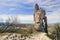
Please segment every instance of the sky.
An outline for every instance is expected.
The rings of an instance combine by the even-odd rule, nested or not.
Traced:
[[[48,23],[60,23],[60,0],[0,0],[0,22],[4,22],[9,18],[7,17],[13,16],[17,16],[18,17],[18,21],[22,23],[34,23],[34,18],[33,17],[34,11],[34,7],[37,2],[39,6],[39,7],[44,8],[46,12],[47,20]]]

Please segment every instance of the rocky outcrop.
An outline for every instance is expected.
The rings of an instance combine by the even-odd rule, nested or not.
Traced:
[[[40,6],[37,4],[35,4],[34,17],[34,23],[35,21],[34,25],[34,29],[38,31],[43,31],[44,29],[44,32],[48,33],[47,30],[47,19],[46,14],[44,9],[38,7]]]

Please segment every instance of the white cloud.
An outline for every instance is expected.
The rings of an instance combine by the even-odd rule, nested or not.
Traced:
[[[46,9],[51,9],[56,6],[60,6],[60,2],[59,4],[60,1],[58,0],[59,1],[55,0],[57,1],[49,0],[23,0],[25,1],[21,0],[0,0],[0,6],[18,6],[23,8],[27,8],[25,6],[21,6],[21,2],[22,4],[26,4],[33,3],[33,4],[37,2],[38,3],[40,7],[44,7]],[[28,7],[27,9],[29,9]],[[34,5],[33,6],[34,8]],[[30,8],[31,8],[31,7],[30,6]]]
[[[58,10],[53,12],[52,12],[47,15],[48,21],[48,23],[54,23],[59,22],[60,24],[60,10]]]
[[[58,1],[56,0],[55,1],[51,0],[0,0],[0,5],[9,6],[18,6],[18,3],[28,4],[31,3],[36,3],[36,1],[39,5],[44,7],[43,4],[44,6],[45,4],[46,8],[50,8],[55,6],[59,6],[57,5],[56,4],[60,2],[59,0]],[[46,6],[46,5],[47,5],[48,6]]]
[[[38,0],[37,3],[38,3],[40,7],[42,7],[46,9],[52,9],[52,11],[54,7],[56,7],[60,6],[60,0],[56,1],[58,0],[45,0],[41,1],[43,0]]]
[[[18,18],[19,19],[21,23],[34,23],[33,19],[33,15],[19,15]]]
[[[36,3],[36,0],[0,0],[0,7],[1,5],[4,6],[19,6],[18,3],[28,4],[31,3]],[[41,0],[37,0],[37,4],[38,3],[40,7],[44,7],[48,9],[52,9],[53,11],[53,7],[58,6],[60,6],[60,4],[56,4],[60,2],[59,0],[57,1],[53,1],[52,3],[52,0],[47,0],[43,1]],[[60,21],[60,10],[56,10],[56,11],[51,12],[47,15],[48,21],[48,23],[59,22],[60,22],[59,19]],[[26,22],[29,21],[32,23],[33,21],[33,15],[18,15],[18,20]],[[9,17],[7,16],[12,16],[10,15],[0,15],[0,19],[3,19],[4,21]],[[23,6],[21,6],[19,7],[25,8],[27,7]],[[14,10],[14,8],[10,8],[12,9],[8,9],[10,10]],[[33,9],[31,7],[29,8],[26,9]]]
[[[47,17],[48,23],[53,23],[60,22],[60,10],[59,10],[52,12],[46,15]],[[18,21],[20,21],[22,23],[34,23],[34,20],[33,15],[16,15],[18,17]],[[5,21],[7,19],[8,19],[9,16],[12,17],[10,16],[15,16],[15,15],[0,15],[0,19],[3,19]]]
[[[24,0],[24,2],[22,1],[24,3],[34,3],[35,0]]]
[[[7,6],[5,5],[10,6],[18,5],[18,3],[22,3],[26,4],[30,3],[34,3],[35,0],[0,0],[0,5]]]
[[[12,17],[17,16],[18,21],[22,23],[33,23],[33,15],[0,15],[0,22],[3,21],[1,22],[6,22],[7,19]]]
[[[20,15],[17,17],[21,20],[25,20],[28,21],[29,20],[33,20],[33,15]]]

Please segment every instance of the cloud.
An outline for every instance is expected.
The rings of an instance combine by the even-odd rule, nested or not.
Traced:
[[[0,5],[7,6],[19,5],[18,4],[18,3],[29,4],[30,3],[34,3],[35,0],[23,0],[25,1],[21,0],[0,0]]]
[[[33,20],[33,15],[18,15],[18,18],[21,20]]]
[[[7,20],[9,16],[12,17],[10,16],[14,17],[12,16],[17,16],[19,22],[24,23],[34,23],[34,20],[33,15],[0,15],[0,20],[3,19],[3,21]],[[46,15],[47,17],[48,24],[49,23],[55,23],[60,22],[60,10],[58,10],[53,12],[52,12]]]
[[[57,0],[55,0],[53,1],[53,0],[24,0],[24,1],[23,0],[0,0],[0,6],[3,6],[4,11],[5,10],[4,8],[5,8],[6,5],[6,9],[7,7],[11,8],[11,7],[15,7],[15,10],[19,9],[23,11],[23,10],[28,10],[29,9],[30,12],[32,9],[35,9],[33,8],[35,3],[37,2],[39,4],[40,7],[44,8],[46,11],[56,11],[56,9],[59,9],[58,7],[60,6],[60,0],[57,1]],[[8,12],[10,11],[10,9],[9,10]],[[27,5],[29,5],[27,6]],[[16,7],[18,7],[16,8]],[[30,6],[29,6],[30,5]],[[31,9],[31,10],[30,10]],[[3,11],[3,10],[2,10]],[[12,10],[13,11],[13,10]],[[6,11],[7,12],[7,11]],[[33,12],[33,11],[32,12]],[[2,12],[3,13],[3,12]],[[26,12],[27,13],[27,12]]]
[[[34,10],[33,9],[34,0],[23,0],[25,1],[21,0],[0,0],[0,14],[18,14],[31,12],[30,10]],[[23,13],[23,11],[24,11],[24,12]],[[26,11],[27,11],[28,12],[26,12]]]
[[[50,11],[55,11],[59,9],[60,7],[60,0],[56,1],[58,0],[38,0],[38,2],[36,3],[38,3],[40,7],[44,8],[47,12]]]
[[[33,19],[33,15],[19,15],[18,18],[19,19],[21,23],[34,23]]]
[[[52,12],[47,15],[48,21],[48,23],[58,23],[56,22],[60,23],[60,10],[58,10],[53,12]]]
[[[19,22],[20,24],[20,22],[23,23],[33,23],[33,15],[0,15],[0,22],[6,22],[6,20],[8,20],[10,18],[17,17],[17,19]]]
[[[4,20],[3,21],[7,19],[9,17],[7,16],[11,16],[13,14],[20,14],[18,16],[18,20],[19,20],[24,23],[25,22],[26,23],[27,22],[32,23],[33,21],[33,16],[32,14],[31,16],[30,13],[31,11],[31,14],[34,12],[33,11],[35,2],[36,3],[38,3],[40,7],[44,8],[46,10],[48,21],[48,23],[51,23],[60,22],[59,19],[60,21],[60,10],[59,12],[60,6],[60,0],[56,1],[58,0],[36,0],[38,1],[34,0],[0,0],[0,15],[1,13],[0,17],[1,15],[0,20]],[[7,14],[11,14],[11,15],[7,15]],[[24,13],[26,13],[26,14],[25,16]],[[29,14],[28,16],[27,14],[28,14]],[[4,16],[4,14],[5,14],[5,15]],[[22,15],[21,16],[21,14],[22,14]]]

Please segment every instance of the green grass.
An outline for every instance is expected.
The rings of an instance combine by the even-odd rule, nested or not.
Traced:
[[[48,28],[48,32],[49,32],[48,36],[52,39],[54,40],[55,39],[59,40],[58,39],[58,38],[60,34],[60,25],[59,27],[60,23],[59,25],[55,24],[55,25]]]

